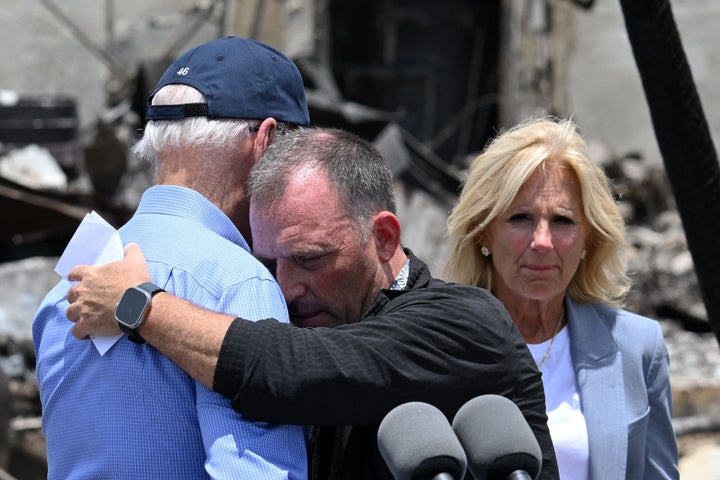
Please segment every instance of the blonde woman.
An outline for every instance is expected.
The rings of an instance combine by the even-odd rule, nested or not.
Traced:
[[[527,343],[543,375],[549,424],[562,479],[678,479],[678,446],[671,422],[672,410],[668,355],[659,322],[624,310],[622,300],[630,285],[624,273],[623,253],[625,226],[603,170],[590,159],[585,141],[572,121],[535,117],[497,136],[473,162],[461,194],[448,220],[450,246],[445,275],[448,280],[484,287],[502,301]]]

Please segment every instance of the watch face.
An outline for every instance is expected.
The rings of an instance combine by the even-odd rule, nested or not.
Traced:
[[[131,288],[126,290],[116,308],[115,313],[117,320],[131,328],[135,328],[141,323],[144,318],[146,309],[150,304],[151,298],[150,294],[142,290],[135,288]]]

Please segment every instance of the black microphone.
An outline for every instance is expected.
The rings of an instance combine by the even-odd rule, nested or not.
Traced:
[[[379,451],[396,480],[462,480],[467,468],[467,457],[447,418],[438,408],[424,402],[409,402],[397,406],[386,415],[380,424],[377,435]]]
[[[468,468],[476,480],[535,480],[539,474],[542,462],[542,453],[534,433],[515,403],[500,395],[489,394],[473,398],[462,406],[455,415],[452,426],[466,452],[469,463]]]

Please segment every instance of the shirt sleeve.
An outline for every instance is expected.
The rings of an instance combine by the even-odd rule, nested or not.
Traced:
[[[542,429],[545,443],[549,445],[541,377],[524,342],[505,309],[488,291],[458,287],[424,288],[405,293],[380,315],[368,318],[358,323],[332,328],[296,328],[268,320],[253,323],[238,319],[234,321],[224,341],[214,379],[214,390],[233,399],[234,408],[248,417],[279,422],[331,425],[379,423],[389,410],[406,401],[423,401],[437,406],[450,418],[468,400],[482,394],[492,393],[506,396],[517,403],[534,429]]]

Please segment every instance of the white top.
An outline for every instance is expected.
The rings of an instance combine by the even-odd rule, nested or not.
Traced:
[[[589,460],[587,430],[585,421],[581,408],[579,393],[576,384],[570,351],[569,336],[565,326],[557,335],[547,358],[542,368],[543,382],[545,394],[549,428],[557,459],[561,480],[589,480],[588,466]],[[551,339],[539,344],[527,344],[538,366],[548,349]]]

